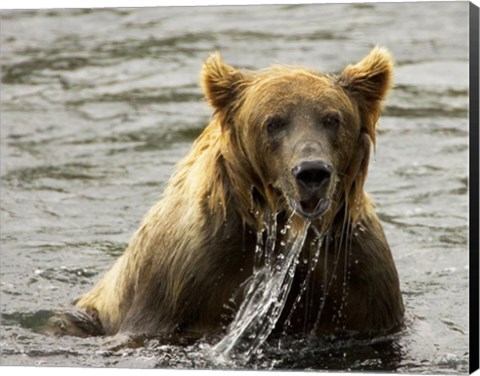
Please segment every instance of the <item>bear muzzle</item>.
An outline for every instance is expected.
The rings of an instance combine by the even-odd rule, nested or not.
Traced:
[[[300,215],[308,219],[313,219],[318,217],[325,213],[330,206],[331,201],[327,196],[333,172],[333,166],[329,163],[323,160],[318,159],[316,160],[303,160],[290,170],[296,183],[300,198],[299,200],[292,200],[292,208]]]

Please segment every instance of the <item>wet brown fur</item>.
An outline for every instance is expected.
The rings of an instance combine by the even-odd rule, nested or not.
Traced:
[[[333,203],[327,213],[311,225],[325,229],[327,234],[320,259],[308,282],[308,288],[296,310],[290,316],[290,331],[315,330],[319,335],[351,330],[363,333],[384,333],[400,327],[403,315],[403,306],[396,269],[380,223],[364,190],[371,149],[375,144],[375,126],[380,115],[382,103],[391,85],[393,68],[391,57],[385,49],[376,48],[358,64],[349,66],[337,77],[297,67],[276,66],[264,71],[241,71],[226,65],[218,55],[212,55],[205,63],[202,75],[202,83],[206,98],[215,111],[212,121],[195,142],[191,151],[177,167],[160,201],[149,211],[125,252],[94,288],[78,300],[76,306],[101,323],[103,335],[124,332],[154,334],[177,333],[216,333],[233,318],[224,307],[242,282],[252,273],[253,253],[257,232],[262,228],[265,217],[272,213],[279,213],[279,225],[283,225],[291,213],[287,203],[271,181],[270,174],[275,162],[262,135],[247,125],[256,123],[269,110],[268,93],[277,89],[275,96],[278,106],[287,105],[292,100],[289,90],[279,89],[299,81],[306,89],[304,102],[322,100],[329,96],[329,102],[351,114],[349,121],[357,127],[354,132],[356,140],[342,140],[351,146],[343,158],[344,170],[339,177]],[[280,328],[289,314],[306,272],[300,264],[287,305],[279,323]],[[312,258],[315,235],[310,233],[301,257]],[[307,92],[310,85],[322,85],[322,92]],[[293,226],[300,226],[303,219],[293,215]]]

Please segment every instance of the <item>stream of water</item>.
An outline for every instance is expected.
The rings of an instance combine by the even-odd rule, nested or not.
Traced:
[[[212,353],[217,357],[217,361],[227,364],[235,357],[235,361],[245,365],[252,355],[266,340],[273,330],[283,310],[294,277],[296,265],[307,235],[307,231],[310,223],[306,221],[304,226],[299,233],[289,234],[290,241],[282,241],[279,245],[280,249],[275,252],[277,235],[278,236],[276,215],[271,221],[272,225],[266,227],[265,243],[263,232],[259,233],[255,256],[254,270],[252,275],[244,284],[244,298],[234,319],[227,329],[225,335],[220,342],[213,346]],[[285,227],[281,231],[286,234],[289,223]]]

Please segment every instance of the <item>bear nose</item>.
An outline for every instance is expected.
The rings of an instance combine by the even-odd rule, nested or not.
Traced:
[[[324,182],[328,182],[331,177],[333,169],[332,165],[329,164],[322,160],[310,160],[306,161],[303,161],[296,166],[291,170],[292,174],[300,185],[306,188],[313,190],[320,188]]]

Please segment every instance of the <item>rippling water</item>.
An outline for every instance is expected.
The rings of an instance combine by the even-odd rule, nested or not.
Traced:
[[[377,149],[371,164],[368,189],[376,204],[398,266],[407,312],[407,328],[397,335],[372,341],[343,341],[327,339],[273,338],[249,361],[247,368],[386,370],[405,372],[466,373],[468,368],[468,171],[468,2],[434,3],[389,3],[238,7],[9,11],[1,13],[1,261],[2,365],[53,365],[198,368],[213,367],[204,352],[207,342],[166,344],[160,338],[144,339],[52,337],[35,332],[56,307],[65,305],[90,288],[122,252],[147,209],[158,199],[175,163],[188,151],[193,140],[207,123],[211,112],[204,103],[198,84],[200,65],[212,50],[219,50],[229,64],[258,69],[274,63],[300,64],[328,71],[339,71],[347,64],[361,59],[375,43],[390,48],[396,59],[395,87],[380,123]]]

